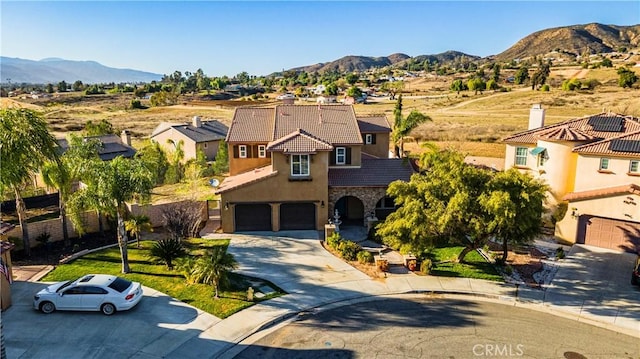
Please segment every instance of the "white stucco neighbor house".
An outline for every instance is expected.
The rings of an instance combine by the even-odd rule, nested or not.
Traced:
[[[552,204],[566,202],[568,206],[567,214],[556,224],[555,235],[563,240],[625,251],[634,252],[640,250],[640,118],[608,112],[572,119],[551,125],[544,126],[545,110],[539,105],[535,105],[530,109],[529,129],[503,139],[506,145],[505,168],[516,168],[543,180],[550,186],[549,200]]]

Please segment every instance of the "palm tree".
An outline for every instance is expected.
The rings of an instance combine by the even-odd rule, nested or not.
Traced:
[[[153,257],[156,257],[164,261],[168,269],[171,270],[173,269],[173,260],[182,256],[186,253],[186,252],[180,241],[174,238],[168,237],[167,238],[161,239],[154,243],[152,247],[150,252]]]
[[[59,165],[53,162],[46,163],[41,172],[42,177],[44,182],[47,186],[55,188],[58,190],[59,198],[59,207],[60,217],[62,221],[62,229],[64,242],[65,246],[69,246],[70,244],[67,226],[66,208],[65,204],[72,191],[72,182],[70,178],[68,170],[63,160],[63,162]]]
[[[404,157],[404,138],[408,136],[418,126],[423,123],[433,121],[430,117],[416,110],[412,110],[410,114],[405,118],[402,117],[402,94],[398,98],[394,111],[394,121],[392,139],[394,142],[395,152],[397,157]]]
[[[223,246],[218,246],[213,248],[206,254],[197,259],[192,268],[193,279],[197,282],[213,285],[214,289],[214,296],[217,300],[219,297],[219,292],[220,284],[227,282],[227,273],[236,268],[237,268],[238,264],[233,255],[227,252],[227,247]]]
[[[149,217],[145,215],[131,215],[125,223],[125,228],[132,236],[136,238],[137,248],[140,248],[140,237],[142,232],[145,231],[152,232],[153,230]]]
[[[84,226],[81,214],[88,209],[94,209],[104,213],[109,213],[117,218],[117,234],[122,260],[122,273],[130,273],[127,249],[128,239],[124,221],[128,211],[125,202],[136,199],[147,202],[154,184],[153,175],[140,159],[128,159],[121,157],[117,157],[108,162],[96,161],[87,162],[81,177],[83,182],[86,186],[74,193],[68,203],[68,207],[72,221],[80,233]]]
[[[48,131],[46,121],[36,112],[28,109],[20,108],[5,108],[0,110],[0,192],[13,191],[15,195],[16,209],[21,227],[25,255],[30,256],[30,242],[26,218],[26,209],[21,192],[29,181],[43,166],[46,161],[50,160],[59,163],[58,148],[56,140]]]

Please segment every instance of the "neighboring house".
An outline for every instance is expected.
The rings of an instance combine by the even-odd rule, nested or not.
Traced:
[[[364,219],[374,214],[381,220],[394,209],[393,201],[385,196],[389,182],[396,180],[409,180],[413,171],[405,160],[388,158],[390,126],[383,116],[357,117],[352,106],[340,105],[280,105],[273,108],[237,108],[226,139],[229,150],[229,175],[215,192],[221,195],[222,211],[222,228],[224,232],[264,230],[271,231],[304,229],[321,230],[337,210],[343,222],[364,225]]]
[[[127,158],[131,158],[136,154],[136,150],[131,145],[131,139],[130,134],[127,130],[123,130],[120,136],[113,134],[97,136],[85,137],[86,140],[98,140],[101,145],[99,151],[99,157],[104,161],[108,161],[120,156]],[[56,140],[64,153],[69,147],[69,142],[65,138]]]
[[[213,161],[217,154],[219,147],[221,141],[225,139],[229,128],[218,120],[207,120],[203,121],[200,117],[194,116],[191,123],[184,123],[180,124],[163,122],[155,128],[150,137],[152,141],[157,142],[165,151],[170,152],[175,150],[180,141],[183,141],[184,161],[196,158],[197,151],[200,150],[204,153],[208,161]]]
[[[613,113],[604,113],[573,119],[544,127],[545,110],[535,104],[530,113],[529,130],[508,137],[504,140],[506,147],[505,168],[517,168],[545,181],[550,187],[549,201],[553,204],[568,202],[567,214],[556,224],[555,236],[567,241],[620,250],[637,251],[640,247],[640,119]]]

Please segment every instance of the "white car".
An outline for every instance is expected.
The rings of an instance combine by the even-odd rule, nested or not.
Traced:
[[[92,311],[100,311],[106,315],[111,315],[118,311],[124,311],[132,308],[141,300],[143,293],[140,283],[130,281],[126,279],[111,275],[99,274],[89,274],[75,280],[55,283],[40,291],[34,296],[33,308],[47,314],[57,310]]]
[[[275,98],[279,100],[291,99],[295,99],[295,95],[294,95],[290,93],[287,93],[280,95]]]

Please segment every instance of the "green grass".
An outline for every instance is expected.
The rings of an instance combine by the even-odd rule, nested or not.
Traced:
[[[431,249],[431,257],[433,264],[431,275],[437,276],[458,277],[481,279],[496,281],[503,281],[502,277],[491,264],[487,262],[475,251],[470,252],[465,258],[465,263],[458,263],[452,262],[457,258],[458,254],[462,251],[463,247],[459,246],[450,246]]]
[[[201,284],[188,284],[182,274],[176,270],[168,270],[164,264],[158,262],[148,255],[153,242],[149,241],[143,241],[139,250],[135,244],[129,245],[128,251],[129,261],[132,272],[127,274],[121,274],[121,262],[119,248],[115,247],[88,254],[72,262],[61,265],[44,277],[41,281],[56,281],[71,280],[90,273],[99,273],[117,275],[138,282],[221,318],[225,318],[256,303],[245,300],[249,284],[249,279],[259,281],[259,279],[251,278],[232,273],[230,277],[232,284],[230,288],[220,292],[220,298],[216,300],[213,296],[213,286]],[[206,248],[217,246],[228,246],[230,240],[190,239],[184,241],[186,247],[190,254],[195,255],[202,254]],[[278,292],[260,300],[268,299],[284,294],[279,288],[272,284],[262,280]]]

